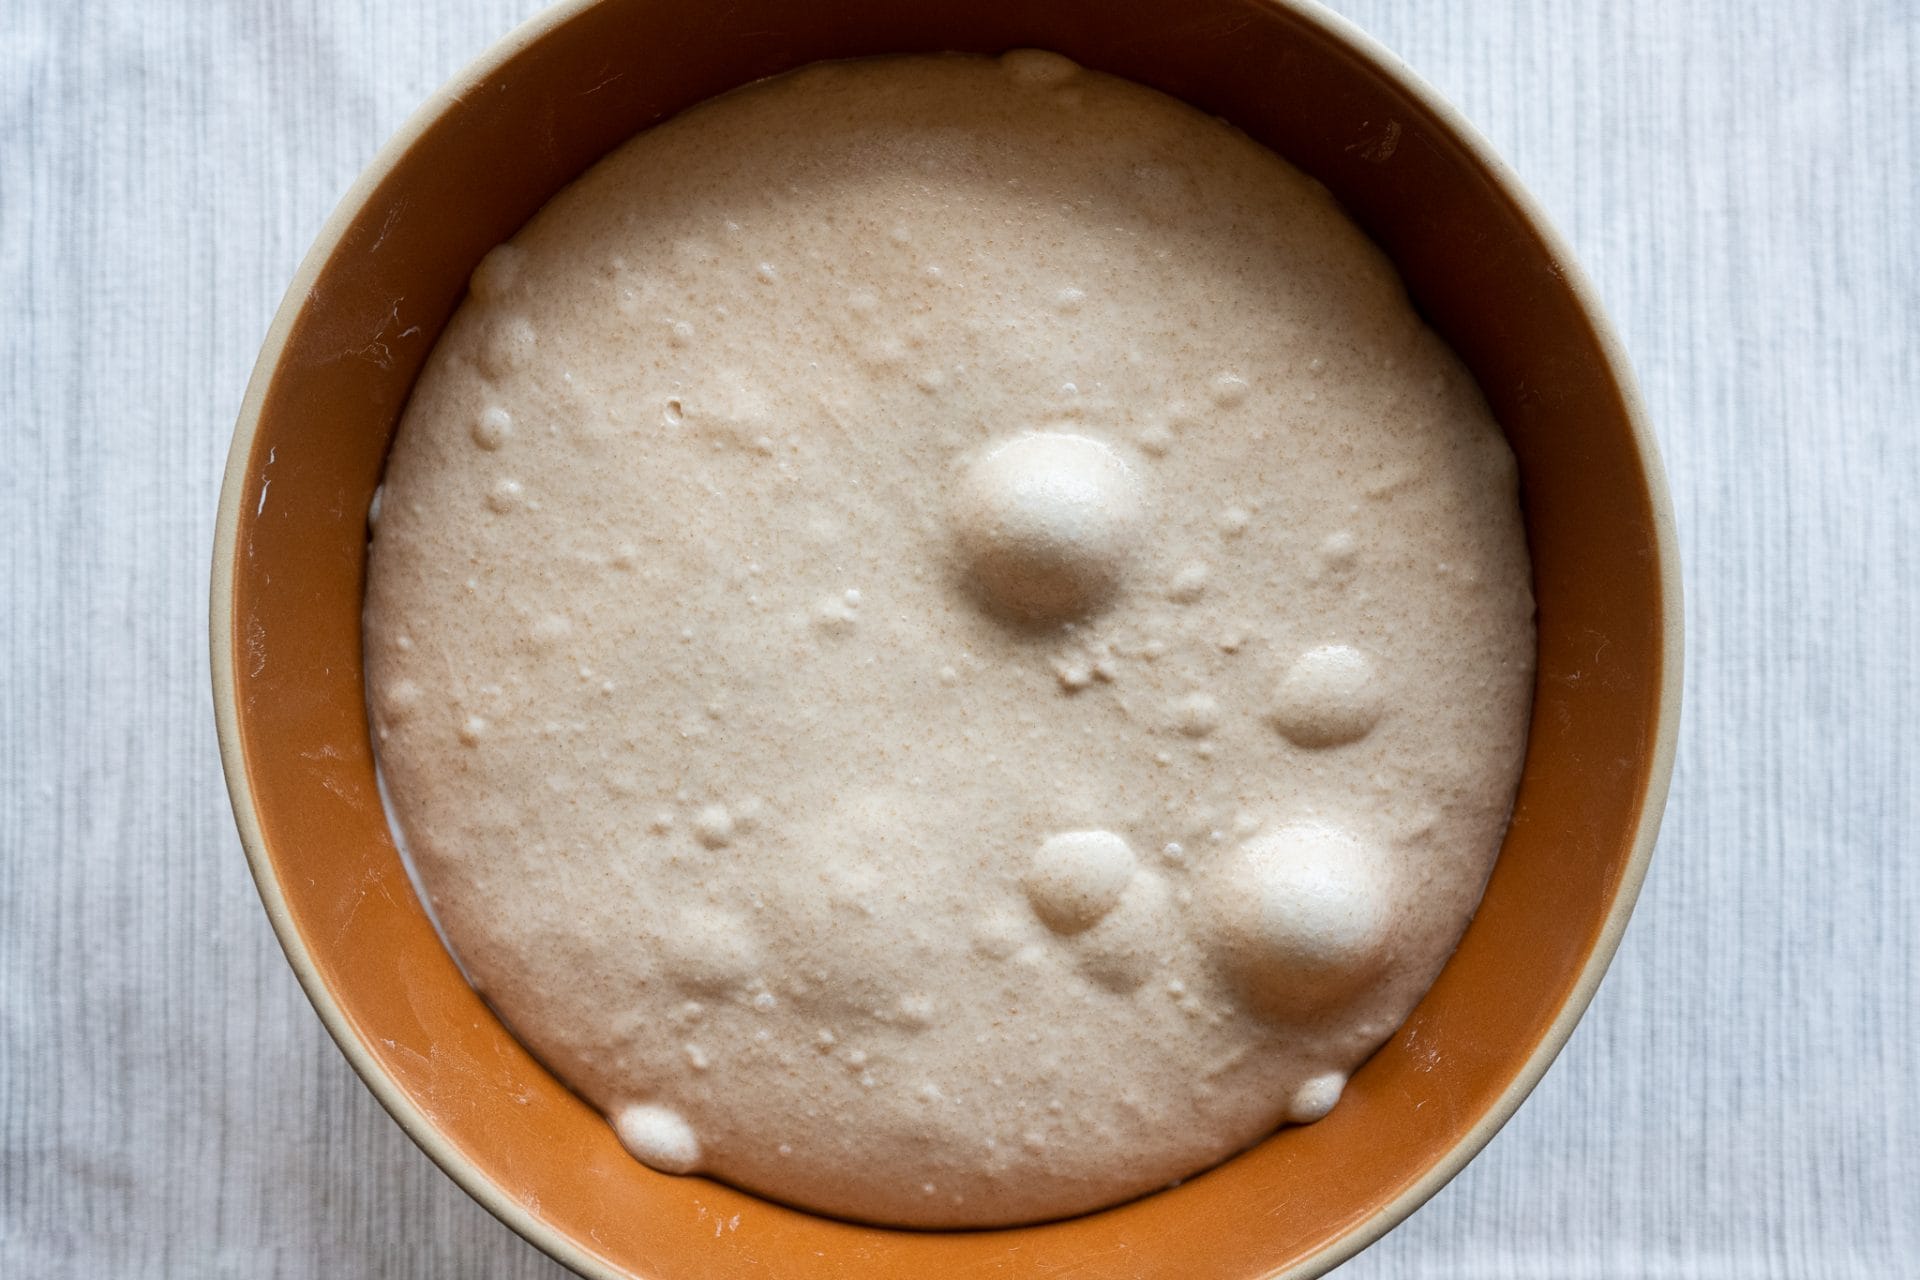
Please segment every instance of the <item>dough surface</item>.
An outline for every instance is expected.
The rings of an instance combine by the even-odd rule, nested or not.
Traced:
[[[1316,1120],[1432,982],[1473,912],[1502,837],[1525,744],[1535,648],[1514,460],[1469,375],[1412,310],[1391,267],[1318,186],[1231,128],[1146,89],[1031,52],[817,66],[695,108],[613,152],[486,259],[419,381],[393,449],[373,544],[365,623],[370,707],[393,807],[444,930],[478,987],[528,1045],[655,1168],[706,1173],[792,1204],[869,1221],[941,1228],[1041,1220],[1112,1204],[1205,1169],[1289,1120]]]

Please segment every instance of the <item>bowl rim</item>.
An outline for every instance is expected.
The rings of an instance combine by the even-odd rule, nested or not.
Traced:
[[[369,1052],[326,983],[289,911],[254,806],[241,736],[232,627],[236,578],[233,571],[246,475],[269,387],[287,354],[288,338],[313,286],[367,200],[438,119],[521,52],[603,0],[562,0],[529,17],[466,64],[409,116],[344,192],[304,255],[269,326],[245,392],[223,476],[213,546],[209,633],[213,703],[223,770],[241,842],[268,919],[306,997],[361,1081],[413,1142],[468,1195],[517,1235],[564,1267],[592,1280],[629,1280],[501,1189],[453,1146]],[[1677,530],[1662,460],[1628,358],[1590,281],[1536,199],[1459,110],[1362,28],[1314,0],[1255,0],[1319,28],[1426,110],[1449,132],[1555,260],[1617,388],[1649,498],[1662,609],[1658,716],[1631,849],[1596,940],[1566,998],[1504,1091],[1464,1135],[1401,1193],[1318,1250],[1265,1280],[1309,1280],[1348,1260],[1401,1223],[1456,1176],[1512,1116],[1552,1064],[1586,1010],[1615,954],[1644,881],[1658,835],[1673,772],[1682,699],[1685,624]]]

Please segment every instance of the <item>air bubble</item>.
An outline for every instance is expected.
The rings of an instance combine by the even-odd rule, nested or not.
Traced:
[[[1063,433],[1031,433],[1003,441],[975,460],[964,474],[953,514],[954,535],[968,572],[995,606],[1027,619],[1066,619],[1097,608],[1111,597],[1132,554],[1144,508],[1134,471],[1109,445],[1090,437]]]
[[[497,378],[528,365],[536,354],[537,336],[530,322],[523,317],[512,317],[498,322],[490,327],[481,345],[479,356],[480,370],[488,377]]]
[[[513,433],[513,422],[510,414],[502,407],[496,405],[485,408],[474,420],[470,429],[471,439],[478,448],[488,451],[498,451]]]
[[[1222,373],[1214,378],[1209,387],[1209,396],[1216,405],[1225,408],[1235,407],[1245,402],[1250,392],[1250,387],[1246,379],[1232,373]]]
[[[1175,575],[1167,590],[1168,598],[1177,603],[1191,604],[1199,600],[1207,588],[1210,571],[1204,562],[1192,561],[1184,565]]]
[[[490,251],[477,266],[470,277],[469,292],[481,302],[496,302],[508,297],[518,286],[523,275],[527,253],[513,244],[502,244]]]
[[[1277,688],[1272,715],[1275,725],[1292,743],[1309,748],[1326,748],[1348,744],[1366,736],[1382,716],[1384,705],[1371,659],[1351,646],[1335,644],[1313,648],[1297,657]]]
[[[1325,1117],[1337,1104],[1344,1090],[1347,1078],[1339,1072],[1328,1072],[1311,1077],[1296,1088],[1288,1104],[1287,1119],[1296,1124],[1312,1123]]]
[[[510,479],[502,479],[495,484],[486,495],[485,502],[489,509],[500,514],[507,514],[513,512],[522,504],[524,497],[523,486],[517,481]]]
[[[1357,555],[1358,544],[1354,534],[1346,530],[1339,530],[1328,535],[1319,545],[1318,554],[1323,565],[1330,570],[1343,571],[1352,567]]]
[[[418,684],[411,680],[402,678],[387,686],[382,699],[382,709],[387,720],[395,724],[402,722],[417,708],[423,697],[423,692]]]
[[[717,849],[731,843],[736,833],[734,819],[723,805],[714,804],[703,808],[695,815],[692,825],[697,840],[708,849]]]
[[[1114,994],[1124,995],[1139,989],[1158,968],[1167,933],[1170,896],[1164,881],[1156,873],[1146,872],[1133,877],[1124,888],[1117,904],[1105,917],[1074,939],[1079,970],[1093,983]]]
[[[1056,933],[1071,934],[1090,928],[1119,902],[1135,872],[1135,855],[1125,839],[1111,832],[1096,830],[1065,833],[1048,838],[1038,850],[1022,882],[1035,913]]]
[[[660,1172],[672,1174],[687,1174],[698,1168],[701,1160],[701,1148],[693,1129],[677,1112],[658,1104],[641,1104],[622,1109],[615,1121],[615,1131],[622,1144],[634,1158]]]
[[[1250,839],[1208,866],[1202,894],[1209,944],[1223,969],[1263,1012],[1282,1019],[1311,1018],[1350,999],[1375,979],[1384,963],[1392,935],[1391,870],[1377,850],[1344,829],[1320,821],[1289,825]]]
[[[1208,736],[1217,730],[1221,721],[1221,710],[1215,698],[1203,692],[1195,692],[1176,699],[1170,709],[1174,727],[1184,736],[1197,738]]]
[[[1001,56],[1000,65],[1004,74],[1015,83],[1032,87],[1054,87],[1064,84],[1075,77],[1081,68],[1076,63],[1060,54],[1036,49],[1015,49]]]

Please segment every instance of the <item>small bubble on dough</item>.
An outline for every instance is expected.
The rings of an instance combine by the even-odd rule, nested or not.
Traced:
[[[1209,736],[1219,728],[1222,716],[1221,708],[1215,698],[1203,692],[1197,692],[1177,698],[1170,707],[1175,728],[1184,736],[1197,738]]]
[[[1248,397],[1250,390],[1249,384],[1244,378],[1232,373],[1222,373],[1213,379],[1209,387],[1209,395],[1214,403],[1222,407],[1232,407],[1242,404]]]
[[[1352,568],[1357,556],[1358,544],[1353,532],[1340,530],[1328,535],[1319,546],[1318,553],[1324,566],[1330,570],[1342,571]]]
[[[1284,1019],[1310,1017],[1349,1000],[1378,976],[1392,939],[1392,887],[1389,869],[1375,850],[1344,829],[1320,821],[1288,825],[1249,840],[1209,867],[1200,899],[1211,946],[1221,966],[1260,1011]]]
[[[1090,981],[1111,992],[1123,995],[1139,989],[1160,966],[1160,954],[1166,946],[1172,897],[1162,877],[1145,870],[1130,880],[1113,910],[1074,940],[1079,968]]]
[[[502,244],[490,251],[480,262],[470,277],[469,288],[474,297],[484,302],[498,301],[510,295],[518,285],[522,277],[527,256],[525,251],[511,244]]]
[[[511,415],[501,406],[489,406],[476,417],[470,429],[470,433],[473,443],[482,450],[495,451],[501,448],[512,434],[513,427]]]
[[[970,945],[974,952],[990,960],[1004,960],[1014,955],[1024,943],[1029,926],[1024,926],[1017,917],[1009,915],[996,915],[978,923],[970,933]]]
[[[717,849],[730,843],[736,835],[736,824],[732,816],[724,806],[716,804],[704,807],[695,815],[692,826],[696,837],[702,845],[710,849]]]
[[[485,501],[488,508],[499,514],[510,513],[520,506],[524,496],[523,486],[517,481],[510,479],[502,479],[493,486],[486,496]]]
[[[1192,561],[1184,565],[1175,575],[1168,588],[1167,597],[1176,603],[1190,604],[1199,600],[1207,588],[1210,571],[1204,562]]]
[[[1303,747],[1323,748],[1348,744],[1368,735],[1385,710],[1373,663],[1364,653],[1350,646],[1333,644],[1311,648],[1296,658],[1278,687],[1272,713],[1273,722],[1289,740]]]
[[[1052,836],[1042,843],[1023,879],[1023,887],[1036,914],[1050,928],[1061,934],[1077,933],[1094,925],[1117,905],[1135,875],[1136,860],[1127,840],[1112,832],[1095,830],[1070,832]]]
[[[1070,660],[1057,660],[1053,665],[1056,678],[1062,689],[1070,693],[1076,692],[1089,686],[1094,678],[1091,667],[1086,663]]]
[[[812,625],[822,633],[831,636],[846,636],[856,628],[859,618],[857,611],[857,595],[851,600],[841,595],[834,595],[817,602],[811,617]]]
[[[621,1143],[635,1159],[660,1172],[672,1174],[688,1174],[699,1168],[702,1153],[698,1139],[691,1126],[675,1111],[657,1104],[641,1104],[625,1107],[615,1120],[614,1129]]]
[[[1017,84],[1038,87],[1058,86],[1075,77],[1081,68],[1076,63],[1060,54],[1036,49],[1016,49],[1004,54],[999,61],[1005,75]]]
[[[962,478],[952,515],[954,536],[967,571],[994,606],[1029,620],[1062,620],[1097,609],[1111,598],[1131,557],[1143,518],[1142,497],[1134,470],[1107,444],[1087,436],[1039,431],[1003,440],[973,461]]]
[[[1327,1072],[1309,1078],[1298,1086],[1290,1099],[1287,1111],[1287,1120],[1297,1124],[1313,1123],[1325,1117],[1338,1102],[1344,1090],[1346,1077],[1338,1072]]]
[[[419,705],[423,696],[422,688],[412,680],[401,678],[387,687],[384,692],[382,709],[387,719],[396,724],[406,719]]]
[[[490,327],[479,351],[479,363],[482,373],[489,377],[498,377],[531,364],[536,352],[537,336],[530,322],[522,316],[504,319]]]
[[[683,912],[676,928],[660,936],[660,957],[665,975],[687,991],[705,995],[724,995],[748,986],[763,969],[763,954],[747,920],[731,911],[701,907]]]

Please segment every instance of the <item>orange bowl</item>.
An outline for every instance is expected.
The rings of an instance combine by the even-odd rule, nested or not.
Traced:
[[[312,1003],[369,1088],[431,1157],[496,1216],[559,1261],[591,1277],[978,1277],[1020,1274],[1233,1278],[1318,1275],[1387,1231],[1454,1175],[1512,1113],[1568,1036],[1614,952],[1648,863],[1671,770],[1680,701],[1681,607],[1674,530],[1658,460],[1626,363],[1588,287],[1531,200],[1460,117],[1386,52],[1324,9],[1290,0],[812,0],[740,0],[719,10],[675,0],[574,0],[515,31],[418,112],[351,189],[302,265],[266,339],[236,431],[219,512],[212,585],[212,667],[219,736],[238,826],[269,916]],[[628,1158],[603,1120],[528,1054],[461,977],[413,891],[380,807],[364,703],[360,627],[369,504],[414,379],[478,260],[586,168],[639,129],[724,90],[819,59],[947,50],[989,52],[1044,46],[1219,114],[1323,182],[1396,262],[1417,305],[1474,372],[1518,457],[1538,604],[1539,660],[1532,729],[1512,823],[1479,912],[1441,977],[1397,1034],[1353,1078],[1340,1106],[1322,1123],[1284,1130],[1214,1170],[1121,1207],[1043,1226],[947,1233],[879,1229],[814,1216],[705,1179],[663,1177]]]

